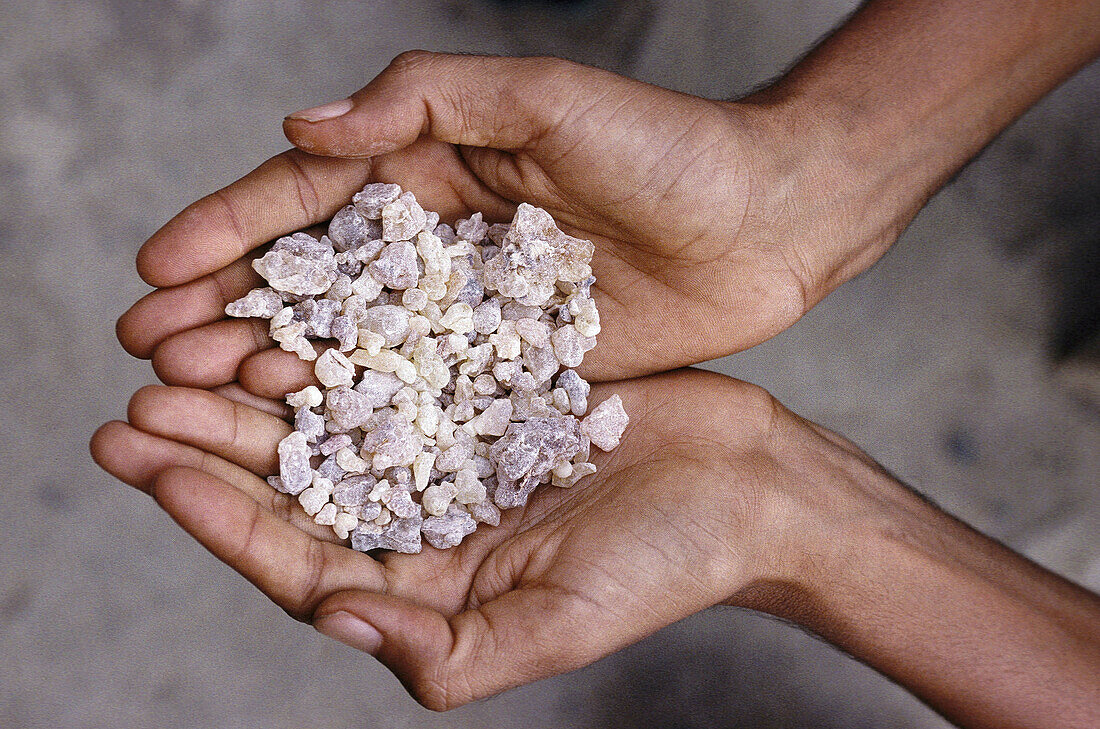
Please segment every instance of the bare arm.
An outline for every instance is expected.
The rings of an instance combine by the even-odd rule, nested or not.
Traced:
[[[796,197],[803,208],[800,218],[812,245],[804,247],[810,304],[876,261],[926,202],[961,167],[1029,107],[1100,53],[1100,3],[1092,0],[872,0],[775,85],[745,101],[762,103],[765,118],[780,119],[779,136],[800,141],[781,164],[791,179],[787,186],[774,186],[776,200],[764,209],[774,212],[790,202],[788,191],[811,191]]]
[[[802,535],[774,576],[737,595],[730,603],[761,609],[801,624],[900,683],[949,719],[965,727],[1094,727],[1100,725],[1100,598],[1032,563],[939,510],[886,474],[850,445],[833,436],[840,448],[820,447],[791,456],[804,463],[804,474],[827,488],[813,490],[816,504],[788,511],[790,532]]]

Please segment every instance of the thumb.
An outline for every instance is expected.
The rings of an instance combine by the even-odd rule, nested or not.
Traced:
[[[591,69],[556,58],[515,58],[442,54],[423,51],[408,51],[397,56],[386,69],[364,88],[346,99],[290,114],[283,122],[284,133],[295,146],[312,154],[343,157],[371,157],[406,147],[423,134],[453,144],[509,150],[523,149],[550,130],[569,105],[559,103],[573,83],[570,78]]]
[[[370,653],[392,671],[416,700],[429,709],[443,711],[535,680],[578,668],[609,651],[605,638],[595,628],[599,621],[586,613],[592,604],[556,591],[534,588],[509,592],[481,606],[448,618],[439,612],[396,596],[360,591],[346,591],[330,596],[316,609],[312,623],[319,632]]]

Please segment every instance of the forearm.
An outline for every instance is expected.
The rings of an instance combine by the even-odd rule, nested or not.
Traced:
[[[1020,114],[1100,52],[1100,2],[1082,0],[872,0],[773,87],[754,98],[760,102],[783,109],[785,122],[806,141],[798,154],[811,154],[818,161],[812,184],[820,191],[821,212],[840,212],[862,226],[863,245],[836,270],[823,272],[825,292],[876,260],[932,194]]]
[[[860,463],[841,469],[848,474],[827,484],[831,495],[799,531],[803,538],[810,534],[816,547],[796,549],[785,576],[772,582],[783,587],[744,597],[748,604],[798,622],[900,683],[953,721],[968,727],[1100,727],[1100,598],[1039,567],[936,509],[883,473]]]

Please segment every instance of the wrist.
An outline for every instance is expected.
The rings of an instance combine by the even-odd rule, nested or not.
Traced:
[[[729,105],[750,131],[757,176],[742,235],[773,243],[779,240],[787,251],[787,260],[804,284],[808,310],[838,286],[870,266],[888,250],[931,194],[931,189],[914,161],[896,159],[898,140],[884,140],[870,120],[860,121],[847,112],[840,101],[820,101],[817,94],[791,89],[781,83]]]
[[[899,483],[858,449],[835,435],[824,437],[819,429],[784,411],[768,440],[773,445],[768,454],[778,478],[769,478],[771,486],[760,500],[755,571],[724,604],[762,611],[825,634],[835,612],[836,592],[850,590],[849,581],[857,580],[867,571],[867,563],[877,560],[891,540],[902,518],[920,522],[922,512],[929,507],[922,499]]]

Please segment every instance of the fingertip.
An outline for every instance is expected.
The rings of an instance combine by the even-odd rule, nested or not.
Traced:
[[[293,353],[287,352],[277,347],[273,347],[248,357],[242,361],[237,374],[237,380],[244,389],[256,396],[276,400],[283,400],[287,393],[295,392],[309,385],[320,385],[315,374],[315,362],[302,360]]]
[[[129,427],[127,423],[117,420],[112,420],[99,426],[94,432],[89,441],[89,451],[94,462],[103,469],[112,472],[108,465],[111,453],[114,447],[119,441],[124,431]]]
[[[142,245],[137,254],[135,262],[138,275],[145,283],[155,287],[162,287],[172,285],[171,281],[164,278],[156,264],[156,259],[150,245],[154,240],[156,236],[152,237]]]
[[[373,655],[391,671],[419,703],[434,711],[444,711],[466,703],[476,697],[456,694],[448,686],[445,674],[447,661],[454,646],[454,636],[447,618],[439,612],[396,596],[361,590],[347,590],[333,594],[321,602],[313,612],[312,623],[319,632]],[[378,633],[377,640],[371,633]]]
[[[153,343],[144,341],[140,335],[140,330],[134,326],[134,319],[139,315],[134,313],[140,303],[140,299],[117,319],[115,325],[116,338],[124,350],[133,357],[141,359],[147,359],[151,356]]]
[[[162,385],[150,384],[139,388],[130,398],[127,408],[127,419],[132,426],[142,430],[148,430],[151,415],[171,406],[172,400],[166,396],[169,391],[169,387]]]
[[[321,123],[344,115],[354,109],[354,103],[352,99],[347,98],[327,103],[322,105],[301,110],[288,115],[284,120],[302,121],[309,123]]]
[[[124,421],[111,421],[99,427],[93,435],[90,445],[93,460],[103,469],[121,481],[147,493],[155,476],[162,470],[167,450],[172,448],[172,444],[137,429]]]

